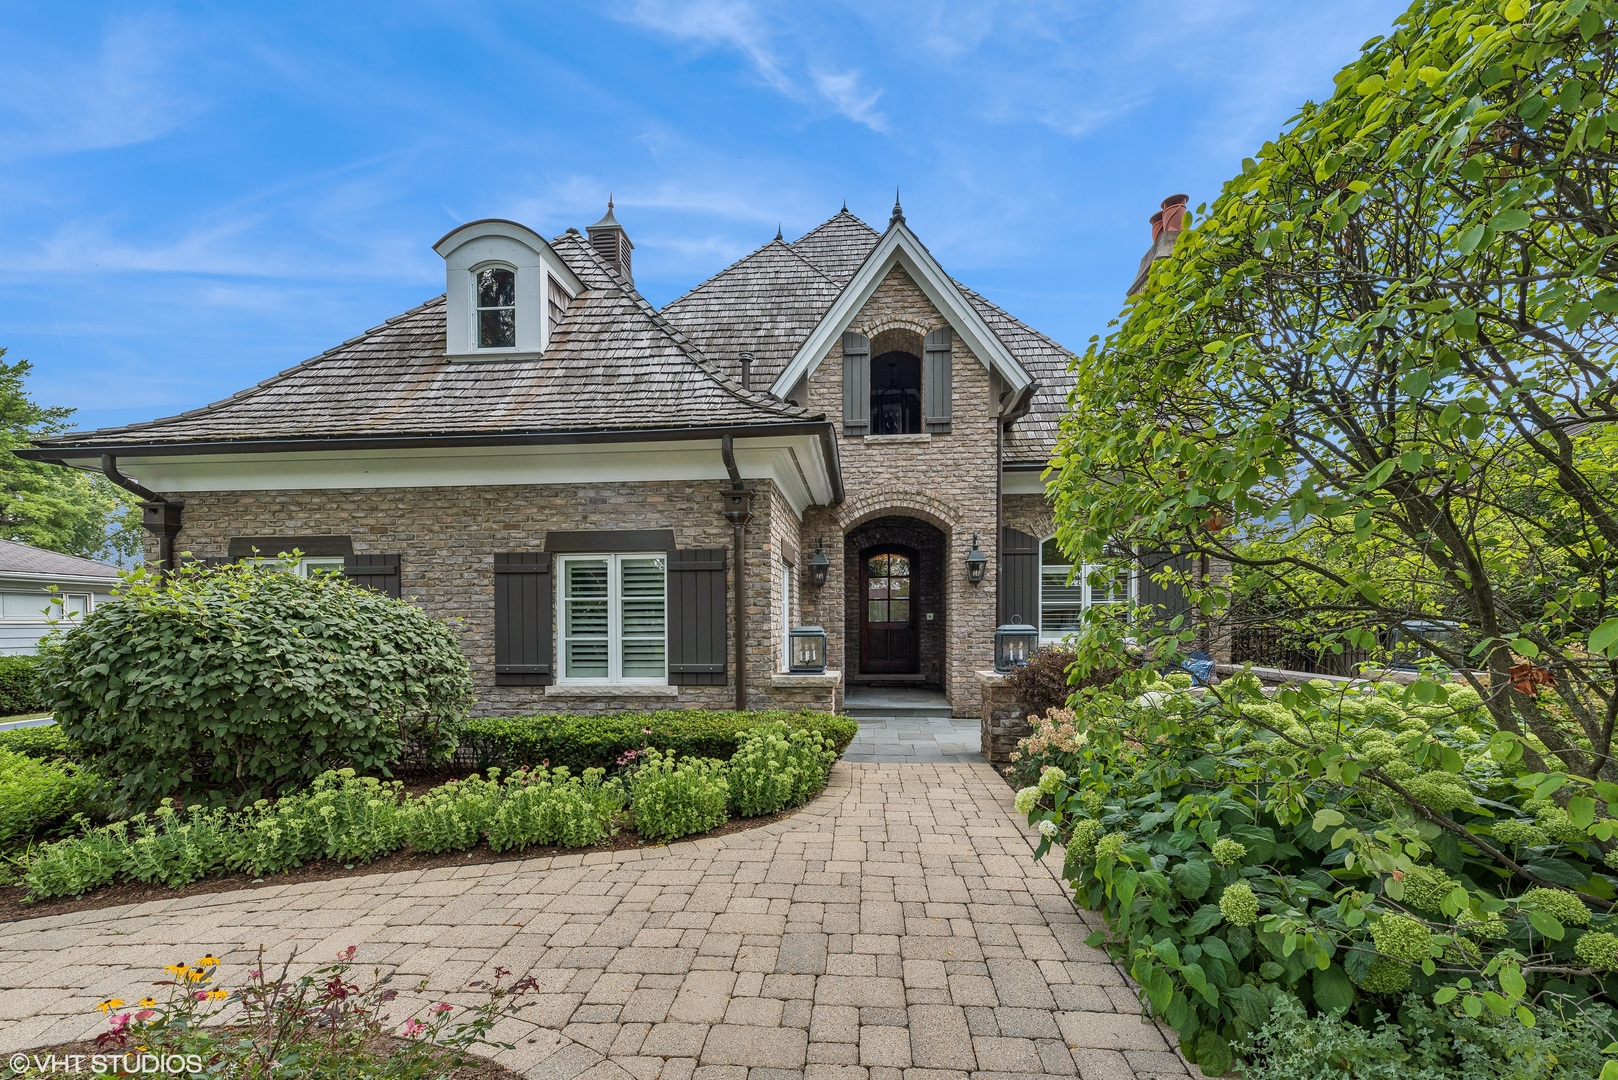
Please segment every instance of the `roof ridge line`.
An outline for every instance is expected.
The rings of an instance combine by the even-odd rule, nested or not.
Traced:
[[[981,301],[1020,328],[1050,345],[1070,358],[1074,358],[1078,355],[1061,343],[1035,328],[992,301],[976,290],[952,278],[957,288],[970,299]]]
[[[652,320],[654,326],[666,334],[687,358],[723,390],[744,404],[786,418],[803,419],[808,410],[743,387],[729,380],[710,358],[644,298],[629,280],[625,279],[591,246],[580,245],[588,257],[596,261],[632,302]]]

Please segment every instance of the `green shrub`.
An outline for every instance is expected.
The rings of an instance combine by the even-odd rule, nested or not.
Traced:
[[[793,729],[782,723],[769,723],[750,732],[729,762],[727,778],[732,806],[740,816],[747,817],[773,813],[787,806],[798,805],[823,788],[836,755],[829,740],[817,731],[805,728]]]
[[[126,875],[130,865],[129,824],[121,821],[90,830],[81,836],[45,845],[35,852],[23,877],[30,898],[40,899],[64,896],[77,896],[118,880]]]
[[[429,853],[471,849],[480,843],[501,804],[503,793],[497,780],[498,770],[490,770],[488,779],[474,776],[464,780],[450,781],[406,802],[402,812],[401,821],[404,837],[414,851]]]
[[[89,809],[98,782],[91,772],[66,762],[41,760],[0,748],[0,852],[8,851],[44,834],[50,827]]]
[[[240,845],[239,834],[229,812],[220,807],[211,810],[195,805],[185,812],[175,811],[169,799],[151,815],[137,815],[130,820],[133,835],[129,841],[124,873],[133,880],[178,888],[226,869],[234,869]]]
[[[1611,1017],[1597,1007],[1602,1024],[1594,1024],[1575,1012],[1565,1017],[1547,1009],[1535,1009],[1533,1027],[1485,1011],[1476,1019],[1457,1009],[1430,1006],[1414,994],[1404,999],[1395,1020],[1379,1013],[1372,1027],[1361,1026],[1336,1015],[1311,1016],[1296,998],[1279,994],[1264,1024],[1244,1048],[1249,1057],[1241,1072],[1245,1080],[1553,1080],[1592,1080],[1603,1068],[1601,1025],[1611,1026]]]
[[[676,752],[663,753],[651,748],[632,772],[631,794],[637,832],[648,839],[669,840],[714,828],[726,821],[729,796],[725,764],[718,760],[688,757],[676,760]]]
[[[320,858],[329,858],[365,862],[397,849],[403,843],[404,825],[400,804],[400,784],[357,775],[349,768],[323,774],[314,780],[308,790],[284,797],[271,804],[260,804],[242,816],[246,849],[241,863],[257,875],[283,871]]]
[[[506,783],[504,797],[487,829],[490,846],[497,851],[543,844],[580,847],[600,842],[613,832],[613,822],[625,803],[622,783],[619,779],[604,780],[604,769],[587,769],[582,777],[571,776],[567,768],[558,765],[555,769],[515,773]]]
[[[39,661],[37,657],[25,655],[0,656],[0,717],[6,717],[37,713],[44,711],[39,678]]]
[[[1604,939],[1577,951],[1581,933],[1614,934],[1618,920],[1608,903],[1618,888],[1601,843],[1618,828],[1598,807],[1618,805],[1618,785],[1529,771],[1517,738],[1482,731],[1477,694],[1424,681],[1408,687],[1305,686],[1266,695],[1251,678],[1231,678],[1198,698],[1140,671],[1081,701],[1069,725],[1044,721],[1019,747],[1018,776],[1066,774],[1057,792],[1030,787],[1015,800],[1042,834],[1039,856],[1051,840],[1071,839],[1062,871],[1080,905],[1102,912],[1110,931],[1097,936],[1128,966],[1153,1014],[1177,1029],[1184,1052],[1213,1076],[1229,1068],[1233,1047],[1255,1036],[1277,994],[1295,996],[1309,1012],[1347,1011],[1348,1023],[1367,1023],[1410,991],[1440,1012],[1503,1014],[1518,1026],[1542,1012],[1612,999]],[[1498,857],[1486,841],[1510,836]],[[1587,1030],[1603,1046],[1611,1036]]]
[[[85,759],[84,749],[80,744],[67,738],[58,724],[43,724],[36,726],[0,731],[0,749],[41,759],[59,759],[80,763]]]
[[[653,712],[579,716],[561,714],[508,718],[474,718],[458,728],[460,746],[455,759],[463,765],[480,770],[495,767],[506,769],[565,766],[577,774],[589,768],[609,769],[630,765],[643,749],[652,748],[686,757],[706,757],[729,760],[753,728],[774,723],[818,731],[831,741],[840,755],[858,732],[857,722],[828,714],[809,712],[715,712],[696,710],[669,710]]]
[[[450,727],[464,715],[471,696],[470,672],[454,631],[416,608],[328,573],[304,578],[245,565],[183,568],[164,589],[137,572],[119,596],[43,646],[40,671],[47,702],[67,737],[83,743],[103,775],[115,779],[118,802],[139,810],[176,794],[189,802],[243,805],[305,784],[337,765],[384,773],[412,745],[431,757],[447,755],[454,745]]]

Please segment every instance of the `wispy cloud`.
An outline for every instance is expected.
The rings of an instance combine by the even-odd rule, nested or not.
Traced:
[[[634,0],[618,14],[625,21],[699,47],[727,49],[742,55],[755,74],[767,85],[792,100],[829,106],[832,111],[878,132],[887,132],[887,120],[874,106],[883,91],[864,88],[864,74],[857,69],[837,69],[817,62],[812,35],[805,35],[796,20],[746,0]]]
[[[0,153],[9,158],[70,153],[130,145],[151,140],[185,123],[205,107],[178,82],[174,64],[179,29],[164,18],[127,18],[110,22],[92,55],[56,50],[34,51],[10,48],[0,98]]]

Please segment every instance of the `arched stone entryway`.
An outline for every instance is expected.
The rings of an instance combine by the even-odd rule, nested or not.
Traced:
[[[868,519],[844,536],[844,671],[847,685],[910,684],[942,689],[946,686],[947,613],[945,584],[947,537],[942,529],[921,518],[892,514]]]

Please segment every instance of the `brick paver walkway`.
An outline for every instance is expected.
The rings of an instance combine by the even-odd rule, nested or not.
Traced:
[[[108,995],[134,999],[171,963],[213,951],[225,958],[225,984],[237,982],[260,944],[280,958],[295,944],[313,963],[357,943],[362,962],[395,968],[402,988],[428,976],[436,989],[457,987],[498,965],[536,977],[544,993],[498,1033],[517,1046],[498,1058],[527,1076],[551,1080],[963,1080],[1015,1073],[1111,1080],[1188,1075],[1155,1026],[1140,1020],[1136,997],[1104,954],[1083,944],[1088,929],[1062,892],[1048,860],[1037,864],[1005,783],[987,765],[837,763],[828,792],[793,817],[755,830],[661,848],[372,876],[186,898],[0,925],[0,1053],[84,1037],[105,1023],[92,1009]],[[402,1002],[397,1019],[427,1002]]]

